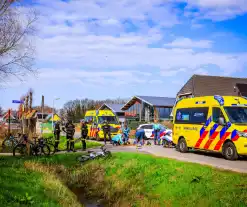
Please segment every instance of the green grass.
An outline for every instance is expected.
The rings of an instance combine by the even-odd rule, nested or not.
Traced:
[[[65,136],[60,136],[60,140],[59,147],[60,150],[66,150],[67,146],[67,140]],[[92,148],[101,146],[103,145],[97,142],[91,141],[86,140],[87,149],[88,148]],[[82,143],[81,141],[76,143],[75,144],[75,149],[82,149]],[[54,135],[52,134],[44,134],[43,136],[44,138],[49,137],[54,137]]]
[[[77,163],[76,158],[79,154],[61,154],[48,157],[21,159],[10,157],[1,158],[0,185],[0,203],[4,206],[18,206],[18,198],[24,197],[26,192],[33,197],[36,206],[62,206],[57,204],[59,196],[57,194],[58,190],[65,184],[71,188],[81,188],[86,196],[91,197],[103,198],[104,202],[107,206],[138,206],[142,207],[169,206],[233,206],[243,207],[247,205],[247,175],[219,170],[209,167],[196,164],[186,163],[164,158],[159,158],[148,155],[132,153],[115,153],[111,159],[107,160],[98,160],[92,161],[83,166]],[[68,200],[71,195],[66,191],[67,187],[64,191],[63,199]],[[59,177],[59,181],[54,180]]]
[[[50,206],[55,207],[59,206],[56,200],[50,199],[47,195],[48,191],[45,189],[42,178],[42,174],[34,172],[27,170],[24,166],[24,160],[20,159],[17,159],[13,157],[1,157],[0,184],[0,202],[1,206],[10,207],[18,207],[22,205],[22,202],[21,200],[25,198],[25,194],[28,193],[28,195],[32,196],[34,201],[33,206],[41,207]]]
[[[89,192],[95,196],[107,198],[110,206],[117,202],[123,205],[128,201],[134,206],[223,206],[247,206],[247,175],[218,170],[213,168],[196,164],[186,163],[168,159],[154,157],[149,155],[130,153],[116,153],[111,160],[106,160],[94,161],[88,164],[87,169],[87,175],[90,175],[90,179],[97,177],[99,182],[93,182],[91,186],[87,186]],[[58,163],[62,160],[66,160],[66,165],[69,167],[74,166],[75,162],[74,156],[62,155],[62,157],[58,156],[52,158],[54,163]],[[103,175],[103,181],[102,178],[101,172]]]

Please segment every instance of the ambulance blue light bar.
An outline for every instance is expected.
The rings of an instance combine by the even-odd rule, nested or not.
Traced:
[[[214,99],[218,101],[221,106],[225,105],[224,104],[224,98],[222,96],[216,95],[215,94]]]

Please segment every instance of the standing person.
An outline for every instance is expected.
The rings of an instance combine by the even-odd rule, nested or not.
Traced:
[[[60,140],[60,135],[61,131],[60,126],[60,122],[56,122],[54,129],[55,143],[55,150],[58,152],[59,151],[58,148]]]
[[[67,144],[67,150],[68,152],[71,151],[75,152],[74,145],[74,138],[73,138],[75,131],[75,127],[73,123],[72,124],[72,120],[69,120],[67,124],[66,122],[65,128],[63,128],[63,130],[66,134]]]
[[[160,125],[159,125],[157,120],[155,120],[155,122],[153,126],[154,134],[154,145],[157,145],[157,140],[159,145],[160,145]]]
[[[82,144],[82,150],[86,150],[86,140],[85,139],[87,138],[88,134],[88,129],[87,125],[83,119],[81,122],[81,130]]]
[[[106,136],[108,135],[110,143],[112,143],[111,138],[111,129],[110,131],[111,128],[108,122],[105,120],[102,127],[104,134],[104,142],[106,145]]]
[[[123,140],[124,144],[127,144],[129,141],[129,137],[130,129],[127,124],[126,121],[122,130],[123,134]]]

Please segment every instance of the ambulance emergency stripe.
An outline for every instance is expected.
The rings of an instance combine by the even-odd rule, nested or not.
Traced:
[[[210,118],[206,121],[205,125],[201,128],[200,133],[200,137],[195,146],[195,148],[199,148],[202,142],[206,137],[207,136],[209,131],[206,131],[207,126],[208,127],[212,120],[212,117],[208,117]]]
[[[96,129],[94,127],[93,130],[92,137],[97,137],[95,136],[96,134]]]
[[[220,132],[220,139],[215,146],[214,150],[218,151],[221,147],[222,145],[231,133],[232,132],[227,132],[227,131],[231,126],[230,122],[229,124],[228,122],[227,126],[223,127],[223,128]]]
[[[218,124],[214,124],[214,125],[210,131],[210,135],[209,139],[206,144],[205,143],[204,149],[209,149],[210,146],[216,137],[218,136],[219,132],[216,131],[219,125]]]
[[[92,137],[92,135],[93,129],[91,125],[90,130],[90,137]]]
[[[232,141],[236,141],[240,138],[237,132],[237,130],[233,130],[232,134],[231,135],[231,139]],[[243,131],[246,132],[247,132],[247,128],[246,130]]]
[[[236,129],[234,130],[233,131],[231,135],[231,140],[233,141],[237,141],[239,139],[239,135],[237,134],[237,130]]]
[[[230,132],[226,132],[223,136],[217,143],[214,149],[214,150],[218,151],[221,147],[222,145],[231,133]]]

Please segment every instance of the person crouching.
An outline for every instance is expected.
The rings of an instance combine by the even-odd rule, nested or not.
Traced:
[[[144,139],[145,133],[144,129],[139,129],[136,131],[134,144],[140,145],[143,146],[144,144]]]

